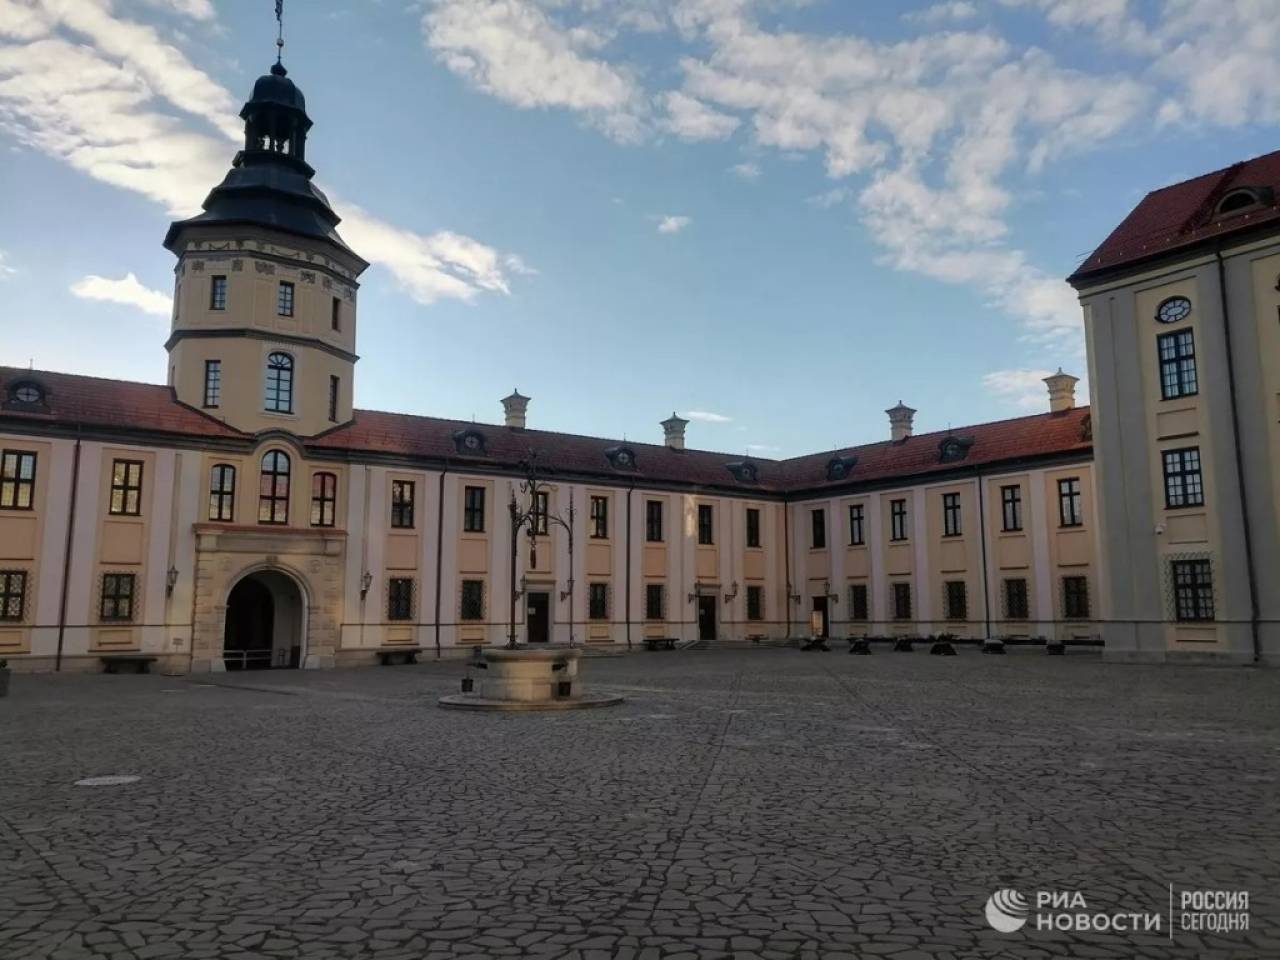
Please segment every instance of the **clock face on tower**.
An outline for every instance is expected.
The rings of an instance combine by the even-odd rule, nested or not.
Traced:
[[[1185,297],[1172,297],[1163,301],[1157,308],[1156,317],[1158,322],[1166,324],[1174,323],[1182,320],[1189,316],[1192,310],[1191,301]]]

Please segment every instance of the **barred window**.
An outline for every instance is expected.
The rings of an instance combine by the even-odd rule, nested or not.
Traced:
[[[962,534],[961,521],[961,512],[960,495],[956,493],[944,493],[942,497],[944,526],[944,536],[958,536]]]
[[[1005,618],[1011,620],[1025,620],[1029,618],[1028,584],[1026,578],[1011,578],[1004,581]]]
[[[907,527],[907,504],[905,499],[896,499],[891,501],[891,540],[898,541],[906,540],[908,536]]]
[[[211,276],[210,291],[210,309],[217,311],[225,310],[227,299],[227,278],[224,274]]]
[[[949,620],[967,620],[968,615],[967,606],[967,586],[965,581],[945,581],[944,586],[945,616]]]
[[[1058,480],[1058,487],[1060,514],[1060,525],[1065,527],[1083,526],[1083,516],[1081,482],[1079,478],[1068,478]]]
[[[220,404],[221,382],[221,365],[220,360],[214,359],[205,360],[205,372],[204,383],[203,406],[207,408],[217,408]]]
[[[413,604],[414,582],[413,578],[393,577],[388,580],[388,610],[387,617],[389,621],[407,621],[413,619]]]
[[[860,504],[849,505],[849,515],[850,545],[856,546],[865,544],[864,525],[864,506]]]
[[[746,513],[746,545],[750,548],[756,548],[761,547],[760,509],[755,508],[747,508]]]
[[[698,541],[699,545],[712,545],[714,541],[714,510],[711,504],[700,504],[697,508],[697,521]]]
[[[293,282],[281,281],[278,286],[277,307],[277,315],[284,317],[292,317],[294,314],[294,295],[295,291]]]
[[[0,509],[15,510],[32,510],[34,501],[34,488],[36,469],[36,453],[22,451],[4,450],[0,457]]]
[[[1173,582],[1176,620],[1184,622],[1212,621],[1215,617],[1211,562],[1207,559],[1171,560],[1171,570]]]
[[[336,474],[325,472],[319,472],[313,475],[310,523],[315,527],[334,527],[336,519]]]
[[[1193,506],[1202,506],[1204,501],[1200,452],[1197,446],[1183,449],[1164,451],[1163,458],[1164,482],[1167,508],[1172,509]]]
[[[893,615],[895,620],[909,620],[912,616],[912,600],[910,583],[904,582],[897,582],[892,585]]]
[[[596,539],[604,539],[608,537],[608,516],[609,498],[605,496],[591,496],[590,504],[591,538]]]
[[[746,598],[747,612],[747,619],[751,621],[760,621],[764,619],[764,587],[757,585],[748,585]]]
[[[812,509],[811,514],[811,548],[816,549],[826,549],[826,522],[824,509]]]
[[[646,585],[645,602],[645,619],[650,620],[665,620],[665,585],[658,583],[651,583]]]
[[[1162,399],[1172,399],[1198,394],[1198,385],[1193,332],[1188,329],[1159,335],[1157,341]]]
[[[107,573],[102,576],[100,607],[100,620],[107,622],[119,622],[133,620],[136,578],[133,573]]]
[[[9,570],[0,570],[0,621],[9,622],[20,622],[24,619],[27,589],[27,571]]]
[[[589,606],[589,620],[607,620],[609,616],[609,600],[608,583],[589,583]]]
[[[646,541],[651,542],[662,542],[664,538],[663,523],[663,502],[658,500],[648,500],[646,504]]]
[[[485,487],[467,486],[464,492],[464,531],[473,533],[484,532],[485,528]]]
[[[545,491],[538,491],[535,495],[533,503],[532,524],[534,535],[547,535],[549,530],[549,493]]]
[[[413,529],[415,522],[415,485],[414,481],[398,480],[392,480],[391,527],[401,529]]]
[[[236,480],[236,468],[229,464],[215,464],[211,469],[209,510],[207,515],[210,521],[230,522],[234,520],[234,507]]]
[[[854,621],[869,621],[868,588],[866,584],[859,583],[849,585],[850,619]]]
[[[1062,579],[1063,596],[1063,615],[1065,619],[1088,619],[1090,615],[1089,603],[1088,582],[1087,578],[1083,576],[1069,576]]]
[[[277,351],[269,354],[267,358],[264,405],[264,409],[269,412],[292,413],[293,380],[294,364],[293,358],[289,354]]]
[[[269,451],[263,457],[261,463],[258,523],[283,525],[288,523],[289,492],[291,468],[290,456],[281,451]]]
[[[1022,501],[1020,485],[1001,486],[1002,518],[1002,529],[1006,532],[1014,532],[1023,530],[1022,517]]]
[[[137,516],[141,515],[141,501],[143,466],[141,461],[117,459],[113,461],[109,507],[109,514],[114,515]]]
[[[478,621],[484,619],[484,580],[462,580],[461,585],[460,619],[464,621]]]

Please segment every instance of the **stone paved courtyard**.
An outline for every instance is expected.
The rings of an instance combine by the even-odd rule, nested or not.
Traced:
[[[1107,665],[1091,654],[934,657],[878,652],[871,657],[764,650],[657,653],[585,661],[588,683],[627,695],[624,707],[565,714],[480,715],[436,709],[435,697],[457,689],[461,664],[203,677],[16,676],[0,720],[0,957],[382,957],[754,958],[1280,957],[1280,671]],[[1168,911],[1168,885],[1249,890],[1251,917],[1248,933],[1151,935],[994,931],[982,918],[985,899],[997,888],[1081,890],[1092,911]],[[127,785],[76,787],[81,777],[136,775]]]

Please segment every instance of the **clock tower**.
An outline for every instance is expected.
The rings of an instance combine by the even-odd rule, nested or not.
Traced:
[[[240,115],[245,124],[245,140],[223,181],[210,192],[199,215],[172,224],[163,243],[177,258],[172,332],[166,344],[169,355],[169,381],[180,400],[251,434],[279,428],[306,437],[351,420],[355,361],[357,280],[368,264],[344,243],[336,229],[340,219],[313,182],[314,170],[306,161],[306,137],[312,125],[303,95],[279,61],[257,81]]]

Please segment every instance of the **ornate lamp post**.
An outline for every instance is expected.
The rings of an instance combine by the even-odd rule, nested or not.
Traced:
[[[573,613],[574,579],[573,574],[575,507],[570,496],[567,517],[539,510],[538,505],[546,483],[539,477],[536,463],[537,453],[530,450],[528,458],[522,462],[526,475],[519,488],[521,493],[527,497],[527,507],[521,508],[513,487],[508,508],[511,522],[511,546],[510,565],[511,587],[508,649],[517,647],[516,624],[516,602],[525,591],[516,584],[517,553],[520,530],[524,528],[529,541],[529,569],[537,566],[537,539],[540,527],[549,530],[552,522],[566,530],[568,541],[569,573],[566,591],[561,591],[560,598],[569,600],[570,647],[576,646]]]

